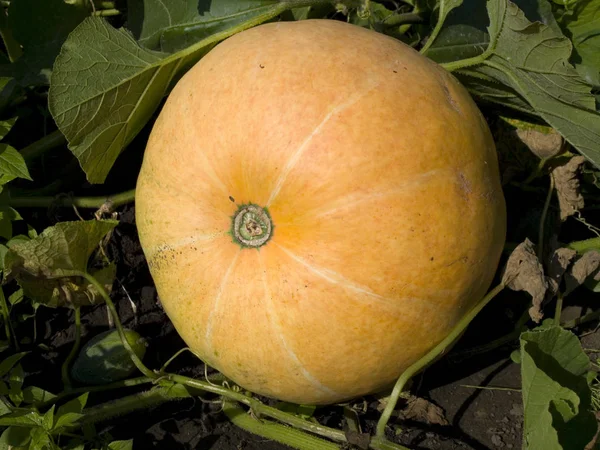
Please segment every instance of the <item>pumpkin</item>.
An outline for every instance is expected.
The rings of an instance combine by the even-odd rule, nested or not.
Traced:
[[[333,20],[268,23],[236,34],[211,50],[176,83],[155,123],[146,148],[136,190],[136,221],[142,246],[163,307],[184,341],[201,359],[243,387],[259,394],[301,404],[328,404],[383,390],[392,384],[403,371],[443,339],[470,308],[484,295],[494,277],[505,238],[506,216],[494,142],[484,118],[464,87],[441,67],[399,41],[367,29]]]

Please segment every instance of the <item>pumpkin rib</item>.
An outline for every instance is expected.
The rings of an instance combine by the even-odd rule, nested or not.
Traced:
[[[259,263],[261,267],[261,277],[263,282],[265,293],[265,300],[267,304],[266,310],[268,314],[270,323],[275,335],[279,337],[280,342],[283,348],[300,370],[305,379],[314,387],[318,390],[329,395],[339,396],[340,394],[321,383],[306,367],[300,360],[288,343],[284,335],[284,330],[280,323],[279,316],[276,311],[271,292],[266,275],[266,266],[259,251]]]
[[[146,259],[150,260],[160,253],[167,251],[174,251],[183,247],[199,242],[203,242],[210,241],[227,234],[227,230],[223,232],[203,235],[191,236],[184,238],[172,243],[167,242],[149,247],[146,253]]]
[[[298,149],[292,155],[286,164],[283,168],[281,173],[265,206],[268,208],[276,198],[289,174],[296,165],[300,159],[305,150],[313,139],[324,127],[334,115],[338,115],[349,108],[353,106],[381,83],[377,83],[373,85],[370,85],[363,91],[351,96],[350,98],[331,109],[314,129],[302,142]]]
[[[242,250],[240,249],[235,255],[227,270],[224,275],[214,300],[208,317],[206,322],[205,341],[206,347],[210,348],[212,343],[212,339],[213,323],[214,317],[219,308],[221,301],[220,301],[225,287],[234,268],[237,261]]]
[[[293,260],[321,278],[335,285],[364,294],[376,299],[376,303],[399,311],[393,311],[399,314],[404,314],[404,305],[398,303],[396,299],[383,296],[372,291],[369,288],[362,286],[347,279],[342,275],[328,269],[321,268],[317,268],[298,256],[288,249],[274,242],[274,244],[290,257]],[[431,307],[439,307],[439,305],[426,298],[403,298],[403,300],[409,300],[426,303]],[[336,280],[331,274],[339,278]],[[362,302],[360,299],[355,297],[356,300]]]
[[[443,169],[439,168],[427,171],[415,176],[415,178],[402,184],[402,185],[395,189],[382,192],[372,192],[356,199],[357,196],[351,194],[340,198],[340,199],[335,202],[342,205],[327,209],[329,205],[325,205],[325,211],[319,212],[317,210],[309,211],[305,214],[301,216],[298,216],[298,222],[301,222],[305,217],[309,216],[313,219],[323,217],[344,209],[351,209],[365,202],[402,193],[409,189],[421,186],[425,182],[429,180],[435,175],[439,174]],[[282,226],[293,223],[291,222],[282,223],[277,226]]]

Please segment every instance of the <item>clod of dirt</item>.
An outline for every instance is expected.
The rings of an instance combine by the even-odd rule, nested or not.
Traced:
[[[569,294],[576,288],[585,282],[588,277],[594,274],[594,279],[598,279],[600,272],[597,271],[600,267],[600,252],[596,251],[587,252],[574,262],[570,270],[565,275],[565,280],[566,288],[565,295]]]
[[[556,167],[552,170],[552,174],[558,198],[560,211],[560,216],[562,221],[574,214],[584,207],[584,199],[580,191],[580,181],[579,177],[586,159],[582,156],[574,156],[565,163]]]
[[[553,129],[548,134],[534,129],[517,129],[516,132],[517,137],[537,156],[541,159],[546,159],[555,156],[560,153],[563,145],[563,139],[561,135]]]
[[[432,425],[448,425],[449,423],[445,416],[444,410],[438,406],[425,399],[414,396],[409,396],[406,405],[399,413],[399,418],[405,420],[412,420]]]
[[[502,281],[506,286],[515,291],[524,291],[529,293],[532,297],[532,306],[529,310],[530,316],[534,322],[539,323],[543,318],[542,306],[549,284],[544,274],[544,270],[535,253],[534,244],[527,238],[525,241],[517,246],[508,259],[502,279]]]

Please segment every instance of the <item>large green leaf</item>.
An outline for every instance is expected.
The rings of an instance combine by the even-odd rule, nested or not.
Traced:
[[[531,22],[517,5],[507,0],[487,0],[489,20],[488,33],[491,42],[483,53],[466,60],[445,63],[445,67],[459,75],[471,92],[485,100],[537,115],[558,131],[570,143],[594,164],[600,167],[600,115],[596,109],[596,99],[591,93],[591,86],[583,79],[569,62],[573,44],[560,32],[556,23],[539,1],[536,8],[531,8],[530,15],[536,15],[540,21]]]
[[[265,9],[256,10],[253,16],[244,15],[245,21],[233,27],[217,32],[170,56],[149,51],[138,44],[130,33],[123,29],[117,30],[101,18],[88,18],[73,31],[65,43],[55,63],[49,94],[49,104],[50,110],[59,128],[68,140],[70,149],[78,159],[90,182],[95,183],[103,182],[117,157],[124,148],[138,133],[156,110],[174,78],[188,68],[216,43],[238,32],[269,20],[294,7],[323,3],[323,0],[303,1],[280,1]]]
[[[582,349],[579,339],[572,333],[557,326],[552,326],[523,333],[520,338],[521,358],[522,391],[524,408],[524,448],[531,450],[560,450],[564,449],[581,450],[590,442],[595,433],[597,427],[594,415],[590,412],[591,394],[586,375],[590,365],[589,359]]]
[[[563,16],[564,22],[575,48],[576,52],[573,59],[575,63],[581,66],[580,74],[588,78],[588,82],[598,85],[600,69],[600,0],[580,0],[575,5],[575,9],[573,14]]]
[[[9,250],[4,259],[6,276],[15,276],[27,297],[51,307],[95,303],[99,293],[85,281],[78,278],[55,278],[72,270],[86,271],[89,259],[103,237],[119,223],[112,220],[101,221],[91,220],[92,221],[62,222],[46,229],[38,236],[30,240],[11,240],[8,244]],[[115,273],[115,265],[110,265],[94,273],[99,282],[108,287],[112,284]]]
[[[600,114],[595,110],[596,104],[589,85],[582,79],[568,61],[572,50],[572,43],[561,34],[557,27],[536,22],[530,22],[515,4],[506,0],[488,0],[490,23],[489,29],[491,40],[489,56],[476,70],[493,78],[505,85],[510,87],[530,104],[537,113],[594,164],[600,166]]]
[[[275,4],[280,3],[278,0],[134,0],[128,0],[129,20],[129,25],[140,43],[147,48],[167,52],[174,52],[185,48],[218,32],[226,30],[266,12]]]

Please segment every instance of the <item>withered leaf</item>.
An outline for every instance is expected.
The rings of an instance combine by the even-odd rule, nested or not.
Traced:
[[[585,282],[586,279],[590,276],[597,273],[600,266],[600,252],[596,251],[589,251],[584,254],[574,262],[570,270],[565,275],[566,290],[564,295],[568,295],[570,293],[576,288]]]
[[[532,297],[532,307],[528,310],[531,317],[537,324],[543,319],[542,306],[546,292],[549,286],[543,268],[536,255],[533,243],[527,239],[517,246],[508,259],[502,279],[503,284],[515,291],[524,291],[529,293]]]
[[[549,284],[549,288],[547,296],[547,300],[553,297],[557,292],[563,276],[578,253],[572,249],[561,247],[563,248],[557,248],[553,253],[547,266],[548,273],[547,280]]]
[[[399,412],[399,418],[405,420],[412,420],[432,425],[448,425],[449,423],[445,416],[444,410],[440,407],[432,403],[425,399],[414,396],[410,396],[407,400],[406,406]]]
[[[579,177],[586,159],[582,156],[574,156],[564,164],[558,166],[552,170],[552,174],[559,203],[561,221],[564,221],[570,216],[574,214],[584,207],[584,199],[580,191],[580,181]]]
[[[561,135],[553,129],[552,129],[547,133],[531,128],[533,129],[517,128],[516,133],[517,137],[537,156],[541,159],[545,159],[558,155],[562,149],[563,139]]]

